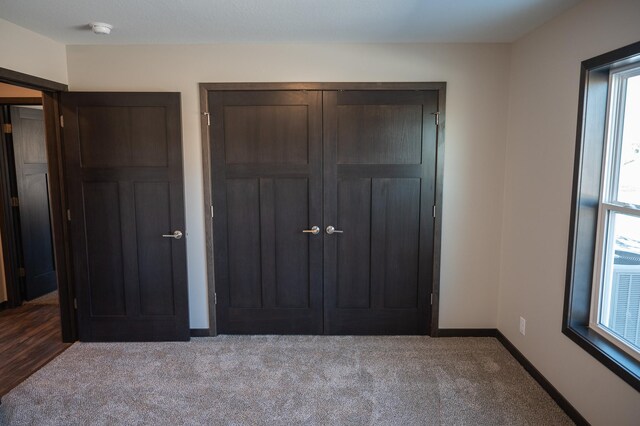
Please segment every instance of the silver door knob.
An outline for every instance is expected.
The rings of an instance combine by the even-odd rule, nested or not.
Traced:
[[[326,231],[326,233],[330,235],[336,233],[343,233],[343,231],[342,230],[338,230],[334,228],[334,227],[330,225],[331,226],[327,226]]]
[[[314,226],[310,229],[306,229],[301,232],[306,233],[310,233],[315,235],[319,233],[320,232],[320,228],[318,226]]]
[[[181,239],[183,235],[182,231],[176,230],[172,233],[174,234],[163,234],[162,237],[167,238]]]

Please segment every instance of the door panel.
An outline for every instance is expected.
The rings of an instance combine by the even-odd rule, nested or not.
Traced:
[[[301,232],[300,225],[309,222],[309,202],[308,183],[306,178],[291,179],[274,179],[274,217],[276,270],[276,306],[286,308],[309,308],[309,236]]]
[[[332,225],[344,233],[325,234],[324,249],[324,284],[325,334],[427,334],[429,319],[429,298],[432,278],[434,221],[431,212],[435,199],[435,172],[436,126],[432,113],[437,112],[437,91],[344,91],[340,92],[324,92],[323,104],[324,136],[324,226]]]
[[[24,299],[30,300],[53,291],[57,289],[51,230],[48,189],[48,170],[45,146],[44,119],[42,110],[20,107],[11,107],[11,113],[16,171],[16,179],[18,190],[20,224],[25,276]]]
[[[83,201],[84,217],[86,225],[86,252],[92,254],[87,257],[87,273],[85,285],[90,289],[90,309],[91,315],[100,316],[126,316],[126,310],[124,271],[124,262],[120,214],[121,209],[118,182],[86,182],[83,186]]]
[[[280,91],[276,92],[209,92],[211,122],[215,263],[218,333],[322,333],[322,236],[301,232],[315,225],[320,227],[322,218],[322,161],[321,92]]]
[[[80,339],[85,341],[170,340],[189,340],[185,239],[163,238],[163,234],[172,234],[175,229],[184,232],[184,210],[181,137],[180,130],[180,95],[176,93],[62,93],[62,108],[65,124],[63,129],[69,205],[71,214],[70,226],[72,241],[78,307]]]
[[[138,269],[140,296],[140,306],[142,315],[174,315],[173,286],[172,243],[168,238],[159,240],[158,236],[164,234],[171,229],[170,204],[171,199],[170,186],[165,182],[140,182],[134,184],[135,215],[138,255]]]
[[[308,132],[308,110],[306,105],[262,105],[258,106],[242,105],[229,105],[224,108],[225,118],[225,148],[227,164],[275,163],[296,164],[307,164],[308,150],[308,144],[301,142],[306,141]]]
[[[74,111],[77,115],[78,129],[77,129],[80,145],[80,161],[83,167],[89,168],[106,167],[117,167],[128,163],[129,156],[130,136],[128,126],[124,125],[129,119],[129,110],[125,108],[106,106],[79,105]]]
[[[372,229],[376,230],[371,247],[373,268],[372,273],[375,298],[373,308],[417,308],[420,222],[420,179],[373,179],[372,190]]]
[[[34,278],[40,275],[52,272],[52,266],[53,257],[50,253],[51,249],[51,239],[46,237],[50,232],[50,222],[48,196],[47,177],[47,173],[36,173],[32,174],[23,175],[21,184],[23,194],[19,198],[22,203],[23,220],[26,222],[23,227],[26,232],[26,238],[22,241],[28,245],[22,249],[32,252],[27,256],[31,258],[29,262],[29,268]],[[38,256],[39,252],[45,256]],[[41,236],[45,236],[45,238],[40,239]],[[30,295],[34,296],[32,290]]]
[[[337,238],[337,305],[341,308],[369,308],[371,303],[370,285],[371,281],[371,178],[349,178],[338,181],[338,216],[343,219],[340,224],[344,228],[349,230],[349,238]]]
[[[166,108],[138,106],[130,108],[125,108],[117,106],[84,106],[77,107],[78,123],[78,132],[80,136],[81,164],[85,167],[91,168],[102,167],[146,166],[153,167],[167,167],[168,153],[166,127],[156,125],[166,121]],[[112,123],[120,123],[113,127]]]
[[[169,166],[169,154],[167,134],[167,127],[156,125],[167,121],[167,112],[166,108],[160,107],[146,107],[138,106],[129,110],[130,114],[129,118],[131,147],[129,157],[130,166],[165,167]]]
[[[227,183],[227,194],[229,277],[229,306],[240,308],[262,308],[262,301],[261,255],[260,234],[260,202],[259,179],[230,179]]]
[[[349,105],[337,106],[338,158],[338,164],[419,164],[422,141],[421,137],[422,123],[422,105]]]

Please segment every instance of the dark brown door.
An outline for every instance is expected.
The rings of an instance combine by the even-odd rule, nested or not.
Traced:
[[[208,99],[211,116],[212,164],[214,216],[214,248],[217,303],[217,324],[219,333],[296,333],[317,334],[323,332],[322,309],[322,231],[315,234],[303,231],[322,224],[322,123],[321,91],[302,91],[244,92],[211,92]]]
[[[224,333],[420,334],[428,333],[432,279],[437,127],[434,114],[438,107],[438,91],[222,91],[210,93],[214,221],[214,245],[218,331]],[[319,234],[302,233],[313,226],[319,226]]]
[[[19,203],[20,233],[25,275],[24,280],[24,299],[29,300],[56,290],[56,279],[50,220],[48,188],[48,170],[46,154],[43,111],[39,109],[20,107],[11,107],[11,114],[16,174]]]
[[[128,341],[189,340],[185,236],[179,239],[170,236],[185,232],[181,138],[180,94],[176,93],[62,93],[64,153],[67,183],[80,339],[86,341]]]
[[[437,91],[324,91],[324,301],[326,334],[427,334],[430,314],[430,292],[432,280],[434,219],[432,213],[435,197],[436,157],[436,126],[434,114],[437,110]],[[326,233],[327,226],[331,226],[342,232]]]

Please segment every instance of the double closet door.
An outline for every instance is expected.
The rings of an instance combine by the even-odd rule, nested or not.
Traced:
[[[324,334],[424,334],[428,332],[433,269],[436,161],[438,90],[412,91],[281,91],[211,91],[208,100],[211,117],[213,219],[217,325],[217,333]]]

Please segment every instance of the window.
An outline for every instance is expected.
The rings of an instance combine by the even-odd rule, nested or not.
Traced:
[[[563,327],[563,333],[634,387],[640,391],[640,42],[582,62],[582,66],[571,219]]]
[[[612,338],[612,342],[636,358],[640,360],[640,65],[635,64],[623,68],[610,70],[607,116],[606,148],[604,158],[598,216],[598,224],[590,327],[606,337]]]

